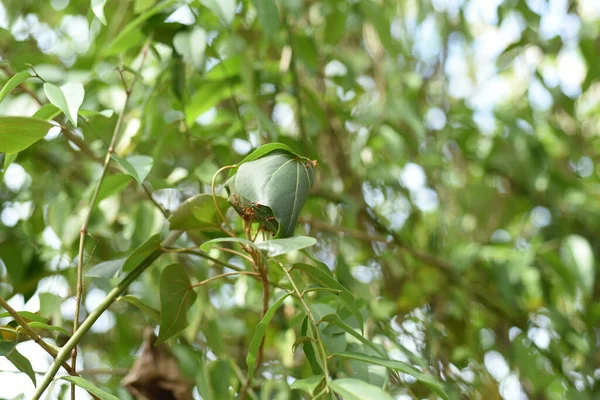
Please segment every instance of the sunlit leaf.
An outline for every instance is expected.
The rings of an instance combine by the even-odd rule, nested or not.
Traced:
[[[206,33],[201,27],[195,27],[190,31],[185,31],[177,33],[174,37],[173,42],[176,51],[182,56],[184,61],[194,66],[195,69],[199,69],[203,66],[205,47],[206,49]]]
[[[348,352],[343,353],[334,353],[332,357],[336,357],[355,360],[382,366],[410,375],[426,385],[441,397],[444,399],[450,399],[444,388],[442,383],[436,380],[433,376],[423,373],[406,363],[398,361],[385,359],[365,354]]]
[[[144,22],[153,16],[163,11],[177,3],[179,0],[164,0],[143,13],[128,24],[124,29],[120,30],[118,34],[106,48],[105,53],[106,56],[112,56],[123,52],[140,43],[145,38],[140,29]]]
[[[383,400],[393,400],[392,396],[378,387],[357,379],[349,378],[345,378],[341,379],[337,379],[329,383],[332,390],[339,395],[345,400],[370,400],[374,399]]]
[[[293,382],[289,389],[296,390],[301,390],[311,395],[313,395],[316,388],[322,383],[324,379],[324,375],[314,375],[310,377],[305,379],[299,379]]]
[[[107,0],[91,0],[91,7],[94,14],[103,25],[107,24],[106,18],[104,12],[104,8]]]
[[[275,239],[263,242],[257,243],[255,247],[267,252],[267,257],[273,257],[285,254],[294,251],[313,246],[317,243],[315,238],[303,236],[295,236],[295,237],[280,239]]]
[[[140,155],[129,156],[125,159],[119,157],[113,154],[112,157],[122,169],[126,173],[133,177],[139,184],[142,184],[150,172],[153,165],[153,161],[152,157]]]
[[[232,24],[235,14],[236,4],[235,0],[201,0],[201,3],[212,11],[221,21],[223,23],[228,26]]]
[[[78,386],[93,394],[102,400],[118,400],[118,397],[114,396],[107,392],[99,388],[95,385],[87,380],[81,377],[75,376],[61,376],[59,379],[65,380]]]
[[[82,83],[68,83],[59,87],[50,83],[44,83],[44,91],[50,102],[62,111],[72,124],[77,128],[77,117],[79,108],[83,102],[85,93]]]
[[[14,117],[0,116],[0,152],[9,153],[17,153],[29,147],[39,140],[43,138],[54,125],[41,119],[24,117]]]
[[[256,245],[252,242],[246,239],[234,237],[223,237],[221,238],[217,238],[203,243],[200,247],[201,251],[206,251],[210,250],[210,248],[219,243],[228,242],[235,242],[251,247],[256,248]]]
[[[588,296],[593,292],[595,278],[594,253],[587,239],[578,235],[570,235],[564,239],[561,249],[561,255],[564,261],[577,280],[579,284],[585,291]]]
[[[28,71],[21,71],[9,79],[4,86],[0,92],[0,104],[7,95],[11,93],[12,90],[32,76]]]
[[[17,311],[17,314],[21,317],[27,322],[31,321],[33,322],[48,323],[49,319],[35,313],[27,311]],[[12,317],[12,316],[7,310],[6,312],[0,313],[0,318],[3,318]]]

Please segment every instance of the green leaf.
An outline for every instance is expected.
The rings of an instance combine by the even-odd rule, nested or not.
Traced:
[[[590,296],[593,292],[595,279],[594,253],[587,239],[578,235],[571,235],[564,238],[561,248],[561,256],[565,264],[569,269],[586,295]]]
[[[290,252],[295,251],[315,245],[317,242],[315,238],[304,236],[295,236],[295,237],[280,239],[276,239],[258,243],[257,242],[256,247],[267,252],[267,257],[273,257],[285,254]]]
[[[78,218],[74,217],[70,200],[66,193],[60,192],[52,202],[48,205],[47,217],[48,223],[60,239],[64,246],[67,247],[79,236],[79,232],[81,225]]]
[[[436,380],[433,376],[426,374],[403,362],[385,359],[360,353],[345,352],[343,353],[336,353],[332,354],[333,357],[337,357],[355,360],[382,366],[394,370],[410,375],[426,385],[444,399],[449,399],[448,395],[445,391],[442,383]]]
[[[222,100],[231,96],[232,90],[235,91],[235,88],[230,88],[227,82],[219,81],[221,82],[204,82],[201,86],[194,94],[189,101],[185,109],[186,123],[188,126],[192,126],[197,118],[216,105]]]
[[[38,314],[27,311],[18,311],[17,314],[21,317],[28,322],[30,321],[34,322],[47,323],[50,321],[48,319],[39,315]],[[12,317],[10,313],[8,312],[2,312],[4,313],[0,313],[0,318]]]
[[[0,116],[0,152],[9,153],[17,153],[29,147],[46,135],[51,128],[55,126],[46,121],[37,118],[23,117],[12,117]]]
[[[212,195],[208,194],[199,194],[188,199],[184,202],[173,212],[169,218],[170,230],[194,230],[215,231],[220,229],[220,219],[214,203]],[[216,201],[223,215],[229,206],[226,199],[217,196]]]
[[[59,87],[49,83],[44,83],[44,91],[50,102],[62,111],[72,124],[77,128],[77,117],[79,109],[84,99],[85,92],[82,84],[78,83],[68,83]]]
[[[162,343],[180,332],[188,326],[187,313],[195,301],[197,296],[192,287],[188,276],[183,266],[179,264],[171,264],[164,269],[161,275],[160,284],[160,300],[161,304],[160,319],[160,330],[156,345]]]
[[[333,10],[328,14],[325,20],[325,33],[324,38],[326,43],[333,44],[339,43],[346,31],[346,23],[348,14],[346,2],[332,2],[331,6]]]
[[[62,302],[62,300],[57,294],[47,292],[43,292],[39,293],[39,297],[40,305],[39,314],[45,318],[49,320],[55,317],[60,314],[60,310]]]
[[[229,79],[236,76],[240,74],[242,66],[242,58],[238,55],[234,55],[225,59],[214,66],[205,74],[204,79],[212,81],[220,81],[225,79]]]
[[[235,14],[236,4],[236,0],[201,0],[202,4],[213,12],[221,21],[224,25],[229,26],[232,24]]]
[[[176,33],[173,39],[173,44],[176,51],[182,56],[184,61],[192,65],[197,70],[201,69],[203,65],[207,36],[205,30],[196,26],[190,31],[184,31]]]
[[[358,322],[362,333],[363,329],[363,319],[355,300],[350,291],[338,282],[329,274],[328,274],[319,268],[308,264],[299,263],[294,265],[293,268],[302,271],[323,286],[342,291],[340,292],[339,297],[343,304],[347,307]]]
[[[214,245],[218,243],[227,242],[235,242],[243,244],[251,247],[256,248],[256,245],[252,242],[246,239],[234,237],[221,237],[223,238],[219,238],[213,239],[203,243],[200,247],[201,250],[206,252],[207,251]]]
[[[278,33],[280,28],[280,21],[279,12],[275,1],[269,0],[254,0],[254,5],[257,11],[258,18],[263,29],[266,35],[271,37]]]
[[[209,372],[211,391],[213,399],[220,400],[232,400],[235,398],[230,388],[232,385],[233,370],[229,362],[223,359],[217,359],[209,365]]]
[[[115,277],[122,270],[124,265],[127,258],[121,258],[119,259],[104,261],[91,267],[85,274],[88,277],[96,277],[110,279]]]
[[[289,153],[295,156],[303,159],[308,161],[308,158],[301,156],[294,152],[291,148],[284,144],[280,143],[269,143],[259,147],[246,156],[238,165],[239,166],[245,163],[262,158],[268,154],[273,152],[279,150]],[[230,176],[234,175],[236,170],[234,169],[230,172]]]
[[[105,18],[104,9],[107,0],[91,0],[91,7],[94,14],[103,25],[107,25],[106,16]]]
[[[99,192],[97,201],[99,202],[120,192],[124,190],[129,184],[131,180],[131,176],[127,174],[116,174],[107,176],[103,181],[102,185]]]
[[[149,316],[152,320],[154,322],[158,324],[160,323],[160,311],[153,307],[148,305],[138,298],[132,295],[126,295],[124,296],[120,296],[116,301],[126,301],[140,310]]]
[[[230,202],[244,218],[248,218],[239,208],[240,198],[245,199],[253,204],[267,207],[271,209],[278,224],[278,229],[275,238],[292,236],[297,219],[304,204],[314,180],[313,175],[314,164],[310,161],[306,162],[290,153],[281,151],[274,151],[258,159],[241,164],[234,176],[228,181],[228,188],[230,195]],[[259,220],[252,213],[250,219]]]
[[[5,357],[13,351],[18,343],[18,341],[12,341],[3,340],[2,337],[2,330],[0,330],[0,356],[4,356]]]
[[[57,107],[50,103],[46,103],[48,104],[45,104],[41,107],[34,113],[32,117],[48,121],[53,119],[60,114],[61,111]]]
[[[329,314],[322,317],[321,321],[331,323],[341,328],[362,343],[374,350],[378,354],[385,357],[385,354],[382,350],[369,340],[357,332],[351,327],[342,321],[338,314]]]
[[[106,48],[104,55],[109,56],[116,55],[124,52],[141,42],[145,37],[140,28],[144,22],[153,16],[159,13],[177,3],[180,0],[166,0],[156,5],[133,20],[123,29],[119,33]]]
[[[0,92],[0,104],[9,93],[15,88],[28,79],[32,75],[27,71],[21,71],[9,79],[4,86]]]
[[[257,324],[254,335],[251,341],[246,361],[248,368],[248,375],[252,381],[252,379],[256,365],[258,351],[261,343],[271,320],[278,308],[291,293],[286,293],[273,304],[267,311],[261,321]]]
[[[322,383],[324,379],[324,375],[313,375],[311,377],[294,381],[290,387],[290,389],[295,390],[301,390],[311,395],[313,395],[316,388]]]
[[[145,242],[133,251],[127,258],[123,266],[123,271],[128,272],[136,267],[144,260],[155,252],[160,250],[161,246],[160,239],[160,234],[156,234],[151,237]]]
[[[15,153],[4,153],[4,157],[2,169],[2,175],[0,175],[0,177],[4,175],[4,174],[8,168],[17,158],[19,153]]]
[[[153,165],[153,161],[152,157],[140,155],[129,156],[125,159],[119,157],[113,154],[111,156],[117,163],[123,171],[131,176],[141,185],[144,181],[150,172]]]
[[[15,347],[6,357],[18,370],[26,374],[31,380],[35,387],[36,383],[36,378],[35,373],[29,360],[20,353],[19,353]]]
[[[86,117],[96,117],[101,116],[105,118],[111,118],[114,114],[114,110],[110,109],[105,109],[101,111],[90,110],[80,109],[79,114],[80,115]]]
[[[31,322],[30,321],[29,326],[34,329],[46,330],[56,332],[70,337],[72,335],[68,331],[61,327],[47,324],[46,323],[38,322]]]
[[[339,395],[345,400],[371,400],[375,399],[380,400],[393,400],[392,396],[378,387],[367,383],[361,380],[349,378],[344,378],[342,379],[337,379],[329,383],[332,390]]]
[[[84,389],[90,393],[93,394],[102,400],[119,400],[118,397],[114,396],[107,392],[99,388],[87,380],[81,377],[75,376],[61,376],[59,379],[65,380],[80,387]]]
[[[322,374],[322,360],[315,355],[319,353],[315,343],[311,340],[312,341],[306,341],[302,343],[303,350],[311,368],[313,374]],[[309,322],[308,316],[304,316],[301,326],[301,335],[313,338],[312,331],[314,328]]]

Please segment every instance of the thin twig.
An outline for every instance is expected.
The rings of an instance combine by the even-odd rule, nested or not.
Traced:
[[[215,191],[216,179],[219,174],[223,171],[229,169],[236,168],[238,165],[233,165],[229,166],[225,166],[221,168],[213,175],[211,183],[211,191],[213,199],[214,204],[216,208],[218,214],[222,221],[225,225],[227,229],[221,229],[230,236],[234,237],[233,229],[226,220],[218,204],[216,195]]]
[[[137,81],[137,74],[133,79],[131,84],[126,90],[126,96],[122,111],[114,128],[112,136],[104,161],[103,168],[90,201],[89,207],[80,230],[77,271],[77,283],[76,300],[73,327],[73,334],[77,332],[79,325],[79,320],[81,304],[83,293],[83,273],[84,253],[85,237],[89,220],[98,199],[98,195],[100,191],[103,181],[108,171],[111,158],[124,118],[131,97],[131,93]],[[141,66],[145,62],[151,42],[150,37],[141,51]],[[76,371],[77,352],[77,348],[73,347],[72,362],[71,362],[73,370]],[[74,400],[75,386],[72,384],[71,399]]]
[[[255,262],[254,261],[252,258],[237,251],[232,249],[221,247],[217,247],[214,249],[232,254],[245,259],[251,263]]]
[[[327,363],[327,356],[326,352],[317,324],[317,322],[309,307],[305,301],[303,296],[299,290],[292,277],[288,270],[280,262],[280,266],[284,272],[286,276],[292,285],[293,291],[302,304],[309,319],[313,325],[317,341],[319,345],[318,347],[321,353],[325,379],[326,379],[326,392],[328,392],[328,387],[329,373]]]
[[[204,280],[195,284],[191,285],[192,288],[198,287],[215,280],[229,276],[238,275],[245,275],[260,276],[260,274],[256,272],[250,271],[233,271],[235,272],[231,272],[220,274],[215,276]]]
[[[165,218],[166,219],[168,219],[170,215],[170,212],[163,207],[152,195],[152,193],[145,183],[142,183],[141,187],[147,195],[150,200],[161,212]]]

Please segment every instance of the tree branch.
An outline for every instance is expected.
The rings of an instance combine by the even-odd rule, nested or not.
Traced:
[[[57,355],[56,359],[47,371],[32,398],[32,400],[39,400],[52,381],[62,363],[68,359],[74,349],[97,320],[129,286],[137,278],[155,261],[165,252],[159,249],[155,251],[148,256],[123,279],[88,316],[82,323],[79,328],[61,349]],[[173,231],[161,244],[162,247],[168,247],[172,245],[183,232],[178,231]]]

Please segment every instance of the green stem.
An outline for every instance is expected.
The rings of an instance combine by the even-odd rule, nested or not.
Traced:
[[[161,250],[156,250],[147,257],[121,281],[89,315],[82,323],[79,328],[58,353],[54,361],[44,376],[35,393],[31,400],[39,400],[52,381],[61,365],[68,359],[74,349],[97,320],[126,289],[138,277],[157,259],[165,252]],[[167,247],[173,244],[182,233],[179,231],[174,231],[161,244],[162,247]]]
[[[126,97],[121,114],[119,116],[112,134],[111,140],[105,157],[102,171],[93,193],[88,210],[85,216],[80,230],[78,254],[77,271],[76,299],[73,326],[73,333],[75,334],[79,328],[79,320],[81,304],[84,290],[83,281],[83,264],[84,256],[85,236],[87,232],[87,226],[94,208],[97,202],[99,193],[103,182],[108,172],[112,154],[114,153],[114,149],[124,118],[131,97],[131,93],[137,81],[138,75],[136,75],[128,89],[126,86]],[[145,62],[151,42],[150,36],[141,52],[141,62],[140,67]],[[76,372],[77,351],[76,347],[73,352],[71,366],[74,372]],[[71,399],[75,400],[75,385],[71,384]]]
[[[280,265],[291,284],[294,292],[302,304],[309,319],[314,327],[316,338],[318,342],[319,348],[319,352],[321,355],[324,372],[325,380],[326,384],[325,391],[328,392],[329,388],[328,381],[329,383],[329,373],[327,363],[327,356],[323,341],[320,335],[319,329],[316,321],[310,309],[306,303],[302,294],[299,290],[289,272],[281,263]]]

